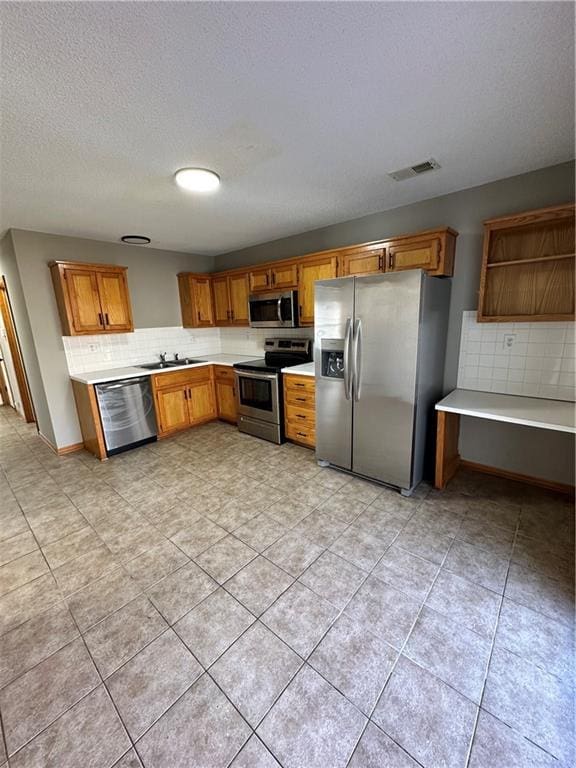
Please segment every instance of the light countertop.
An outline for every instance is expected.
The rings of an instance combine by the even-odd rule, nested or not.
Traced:
[[[450,412],[492,420],[564,432],[576,433],[576,405],[572,402],[460,389],[456,389],[436,404],[436,410]]]
[[[212,355],[202,355],[194,356],[194,359],[202,361],[194,364],[178,366],[171,366],[161,369],[149,370],[133,366],[73,374],[70,378],[78,382],[91,385],[118,380],[165,373],[200,367],[211,364],[232,366],[236,363],[256,359],[257,355],[245,355],[216,354]]]
[[[288,373],[291,374],[308,376],[313,377],[315,376],[315,366],[314,362],[310,362],[281,369],[281,372],[284,374]]]

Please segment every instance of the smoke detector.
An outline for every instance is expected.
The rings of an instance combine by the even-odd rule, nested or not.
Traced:
[[[425,161],[406,168],[391,172],[388,175],[396,181],[400,181],[415,177],[427,172],[438,169],[442,166],[438,163],[435,159],[431,158]]]

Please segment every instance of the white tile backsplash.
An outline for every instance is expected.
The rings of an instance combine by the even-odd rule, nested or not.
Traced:
[[[293,329],[265,328],[220,328],[221,352],[225,354],[250,354],[259,355],[263,354],[265,337],[281,337],[304,338],[313,340],[313,328],[297,328]]]
[[[463,315],[459,360],[458,388],[575,401],[575,343],[574,322],[526,323],[477,323],[475,311],[465,311]]]
[[[190,329],[178,327],[136,329],[133,333],[71,337],[63,337],[64,348],[70,373],[74,374],[127,366],[158,360],[159,352],[166,352],[170,360],[177,351],[181,357],[201,356],[221,353],[262,356],[264,352],[264,338],[273,336],[313,338],[313,328],[284,329],[224,328]]]
[[[136,329],[133,333],[74,337],[63,337],[64,347],[70,373],[79,373],[133,365],[158,360],[160,352],[167,352],[169,360],[173,357],[173,353],[178,352],[181,357],[216,353],[220,351],[219,329],[187,329],[180,327],[167,327],[165,328],[146,328]]]

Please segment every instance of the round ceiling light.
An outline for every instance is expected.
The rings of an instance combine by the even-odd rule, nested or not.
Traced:
[[[139,235],[125,235],[121,237],[121,241],[128,244],[139,245],[148,245],[151,241],[150,237]]]
[[[199,192],[204,193],[216,190],[220,184],[220,176],[213,171],[201,168],[185,168],[178,170],[175,174],[175,178],[177,185],[188,191]]]

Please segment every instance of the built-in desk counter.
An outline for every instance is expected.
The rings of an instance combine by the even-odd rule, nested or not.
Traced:
[[[575,404],[571,402],[468,390],[456,389],[434,406],[438,412],[436,458],[436,477],[435,484],[437,488],[444,488],[455,473],[460,463],[458,448],[460,417],[462,415],[544,429],[572,433],[576,433],[576,411]]]

